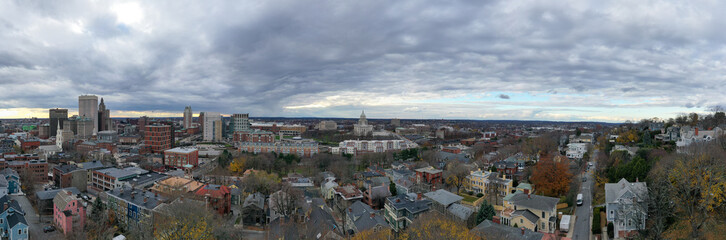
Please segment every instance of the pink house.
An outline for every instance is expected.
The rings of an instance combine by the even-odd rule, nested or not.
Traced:
[[[63,190],[58,192],[53,200],[54,208],[54,222],[57,228],[66,235],[70,234],[73,231],[83,231],[83,227],[85,223],[86,211],[82,204],[82,200],[69,191]]]

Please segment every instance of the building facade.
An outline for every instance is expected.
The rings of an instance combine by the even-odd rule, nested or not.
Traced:
[[[98,123],[96,132],[104,131],[109,130],[113,130],[113,123],[110,117],[110,110],[106,108],[103,98],[101,98],[101,101],[99,105],[98,114]]]
[[[53,212],[54,210],[53,218],[55,226],[65,235],[68,236],[75,231],[84,231],[86,216],[86,210],[81,199],[71,192],[66,190],[62,190],[57,193],[53,200]]]
[[[154,124],[154,125],[145,125],[144,143],[151,148],[152,153],[162,153],[172,147],[172,141],[173,133],[171,125]]]
[[[97,132],[98,120],[98,97],[94,95],[82,95],[78,97],[79,101],[79,117],[83,118],[83,117],[91,119],[91,130],[92,134]]]
[[[205,112],[203,118],[204,116],[203,133],[203,141],[221,141],[222,137],[222,118],[220,113],[216,112]]]
[[[166,166],[170,166],[174,167],[181,168],[186,165],[198,166],[199,162],[198,161],[198,156],[199,150],[193,147],[178,147],[164,151],[164,163]]]
[[[354,134],[357,136],[366,136],[371,135],[373,131],[373,127],[372,125],[368,125],[368,121],[363,111],[360,116],[359,120],[357,124],[354,124]]]
[[[232,130],[234,132],[242,131],[246,131],[250,129],[249,113],[244,113],[246,114],[233,114],[232,117],[232,121],[231,123],[233,127]]]
[[[186,130],[187,129],[192,127],[192,122],[193,114],[191,106],[186,106],[183,115],[183,126]]]
[[[68,119],[68,109],[64,109],[57,108],[53,109],[49,109],[49,121],[50,131],[49,135],[52,136],[56,136],[60,126],[61,127],[62,127],[64,122]]]
[[[288,154],[294,154],[301,156],[309,157],[319,153],[318,143],[315,141],[304,139],[296,138],[290,139],[284,139],[280,141],[276,142],[242,142],[238,143],[240,151],[244,151],[254,153],[265,153],[272,152]]]

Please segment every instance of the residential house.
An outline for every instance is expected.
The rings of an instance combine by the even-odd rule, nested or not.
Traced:
[[[466,223],[467,228],[473,228],[476,224],[476,211],[472,208],[463,204],[459,203],[452,203],[447,209],[447,214],[454,216],[456,220]]]
[[[721,128],[717,127],[711,130],[701,130],[697,127],[692,129],[687,127],[682,127],[680,130],[680,138],[676,142],[676,146],[681,147],[687,146],[691,144],[691,143],[706,142],[713,140],[723,135],[724,131]]]
[[[249,194],[245,199],[241,211],[242,221],[245,226],[264,226],[266,222],[265,201],[265,196],[258,192],[257,193]]]
[[[362,200],[363,196],[362,192],[354,185],[344,185],[338,187],[334,189],[334,195],[336,206],[340,209],[344,209],[348,208],[351,204],[357,200]]]
[[[431,200],[423,199],[421,194],[416,195],[412,194],[407,195],[401,195],[389,197],[386,199],[385,210],[385,219],[394,231],[398,232],[406,228],[413,223],[414,220],[421,214],[430,210],[432,204]]]
[[[37,207],[39,212],[43,215],[48,215],[53,214],[54,209],[54,205],[53,201],[58,192],[65,190],[70,192],[75,195],[79,195],[81,192],[77,188],[73,187],[61,189],[57,189],[42,191],[36,191],[35,195],[37,202]]]
[[[336,220],[331,214],[319,207],[313,206],[309,215],[309,219],[307,223],[306,223],[308,231],[305,234],[305,239],[320,239],[318,240],[329,239],[342,240],[344,235],[342,228],[338,226]]]
[[[587,143],[570,143],[566,146],[568,146],[568,148],[566,152],[566,156],[571,159],[582,159],[584,155],[588,151],[587,147]]]
[[[2,212],[0,215],[0,223],[1,231],[0,235],[3,239],[16,240],[25,240],[29,239],[28,228],[29,226],[25,218],[25,213],[18,202],[11,199],[9,195],[4,195],[6,196],[0,197],[0,206],[2,206]]]
[[[605,183],[606,204],[607,222],[613,222],[615,238],[624,238],[629,236],[638,230],[644,229],[648,211],[647,206],[648,191],[646,183],[637,181],[632,183],[623,178],[617,183]]]
[[[485,220],[478,225],[474,228],[469,231],[483,238],[490,239],[497,239],[520,240],[541,240],[546,239],[544,233],[539,232],[535,232],[531,230],[524,228],[517,228],[502,224],[498,224],[493,222],[489,220]]]
[[[79,168],[74,165],[68,164],[63,164],[53,167],[53,180],[56,187],[61,188],[71,187],[72,176],[72,172],[79,169]]]
[[[321,189],[321,193],[324,199],[329,200],[329,199],[333,199],[335,195],[335,189],[339,186],[337,182],[335,181],[335,177],[326,177],[320,187]]]
[[[0,171],[0,175],[4,177],[8,183],[8,194],[20,193],[21,189],[21,185],[20,178],[17,172],[12,169],[8,168],[6,168]]]
[[[471,171],[469,175],[466,178],[466,182],[464,186],[465,191],[469,192],[478,193],[486,193],[486,185],[488,182],[488,178],[492,171],[485,172],[480,169],[476,171]]]
[[[356,201],[347,209],[346,220],[346,224],[345,225],[349,234],[354,234],[371,229],[376,232],[381,231],[385,231],[390,230],[390,227],[383,217],[380,213],[369,206],[360,201]]]
[[[199,199],[204,199],[208,206],[213,208],[218,214],[223,215],[229,213],[231,210],[231,193],[229,187],[222,185],[208,184],[196,191],[195,194]]]
[[[381,209],[385,203],[385,199],[391,195],[390,189],[388,184],[383,184],[376,186],[372,186],[366,189],[363,193],[363,201],[371,207],[375,209]]]
[[[101,197],[106,199],[106,205],[109,210],[114,212],[117,221],[126,227],[129,232],[145,231],[150,231],[154,225],[160,208],[166,200],[166,199],[150,191],[140,190],[134,189],[129,187],[123,186],[105,192]]]
[[[59,230],[67,236],[75,231],[84,231],[83,227],[85,226],[86,214],[85,207],[82,205],[83,201],[70,191],[62,190],[53,198],[54,208],[54,223]]]
[[[448,207],[455,203],[460,203],[464,198],[460,196],[445,190],[440,189],[435,191],[429,192],[424,194],[425,197],[433,201],[432,208],[438,211],[443,214],[446,214]]]
[[[419,183],[424,182],[430,184],[441,184],[443,180],[442,174],[443,172],[442,170],[436,169],[430,166],[429,167],[421,168],[415,170],[416,174],[416,181]]]
[[[536,232],[553,233],[557,227],[556,220],[557,216],[556,209],[556,205],[560,202],[558,198],[549,197],[537,195],[521,193],[518,192],[508,196],[504,200],[504,208],[501,212],[501,223],[505,225],[512,226],[516,225]]]
[[[195,192],[196,191],[201,188],[204,184],[200,182],[190,179],[179,177],[170,177],[156,183],[150,190],[155,193],[165,196],[176,196]]]
[[[8,195],[9,191],[8,190],[9,185],[8,181],[4,178],[0,177],[0,197]]]

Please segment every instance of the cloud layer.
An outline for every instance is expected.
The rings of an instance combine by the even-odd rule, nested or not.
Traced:
[[[248,112],[255,116],[355,117],[364,108],[369,117],[582,120],[616,121],[656,116],[665,117],[707,106],[724,105],[722,95],[726,81],[726,32],[721,28],[726,19],[726,1],[691,2],[661,1],[460,1],[440,3],[433,1],[370,1],[352,2],[330,1],[153,1],[0,1],[0,109],[77,107],[77,95],[91,93],[104,97],[109,108],[129,112],[182,112],[185,105],[191,105],[195,111]]]

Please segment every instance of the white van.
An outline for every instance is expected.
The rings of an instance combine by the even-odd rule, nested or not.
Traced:
[[[576,202],[577,205],[580,206],[583,204],[583,196],[581,193],[577,195]]]

